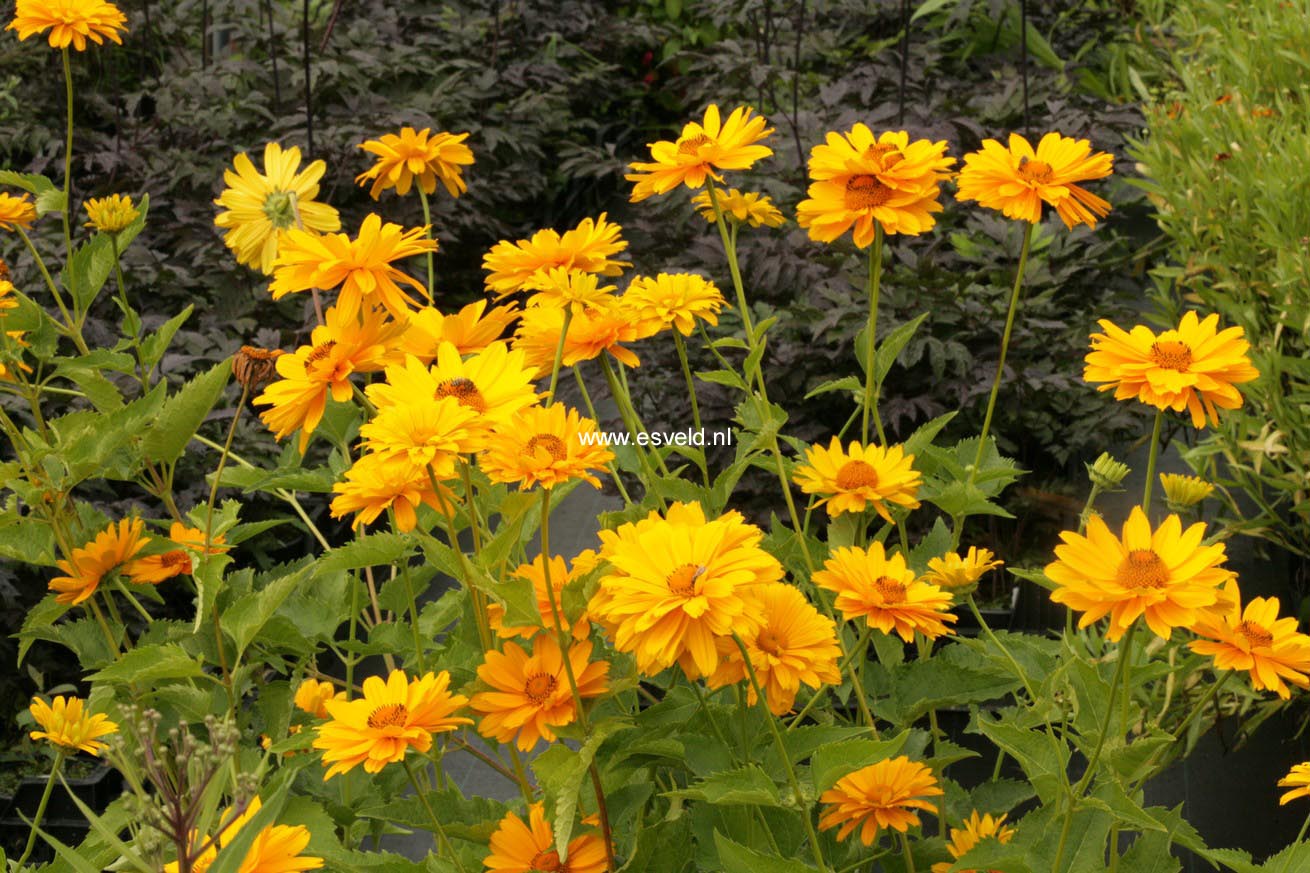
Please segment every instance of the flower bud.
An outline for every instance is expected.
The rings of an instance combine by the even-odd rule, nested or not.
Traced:
[[[1131,470],[1127,465],[1117,461],[1108,453],[1102,453],[1093,464],[1086,465],[1090,479],[1094,486],[1104,491],[1117,491],[1120,484]]]
[[[1210,496],[1214,490],[1213,485],[1198,477],[1166,473],[1160,475],[1160,481],[1164,491],[1168,508],[1175,512],[1194,506]]]

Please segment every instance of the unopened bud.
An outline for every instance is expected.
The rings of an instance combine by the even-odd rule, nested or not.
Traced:
[[[1109,453],[1103,453],[1091,464],[1086,466],[1091,482],[1098,488],[1104,491],[1117,491],[1120,484],[1131,470],[1127,465],[1115,460]]]
[[[1166,496],[1166,500],[1169,510],[1177,512],[1194,506],[1213,494],[1214,486],[1198,477],[1168,473],[1160,475],[1160,481]]]

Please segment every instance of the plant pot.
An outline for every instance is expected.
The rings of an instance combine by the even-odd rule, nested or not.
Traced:
[[[48,776],[30,776],[24,778],[12,796],[0,799],[0,845],[10,858],[20,856],[29,834],[29,823],[35,815],[46,787]],[[89,824],[75,803],[61,787],[57,785],[51,794],[40,828],[63,843],[75,846],[81,842],[89,831]],[[80,801],[96,812],[102,812],[124,791],[121,774],[104,764],[100,764],[88,775],[66,779],[69,788]],[[54,854],[48,845],[39,839],[29,861],[34,863],[53,860]]]

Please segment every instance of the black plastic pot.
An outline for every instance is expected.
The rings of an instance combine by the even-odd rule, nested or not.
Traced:
[[[15,858],[21,855],[29,833],[29,823],[35,815],[46,787],[47,776],[24,778],[12,796],[0,796],[0,843],[7,857]],[[78,845],[89,832],[89,824],[75,803],[58,784],[51,795],[40,828],[66,845]],[[123,792],[123,781],[120,773],[102,763],[87,776],[66,779],[68,786],[80,801],[96,812],[102,812]],[[54,851],[39,838],[29,862],[36,863],[54,860]]]

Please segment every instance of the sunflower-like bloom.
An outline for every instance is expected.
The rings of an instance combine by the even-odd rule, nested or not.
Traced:
[[[813,181],[797,210],[798,222],[815,241],[832,242],[854,226],[853,238],[857,247],[867,248],[875,239],[875,223],[887,234],[918,235],[934,227],[933,213],[941,211],[939,185],[956,159],[945,155],[946,141],[910,140],[906,131],[887,131],[876,138],[867,126],[857,123],[848,134],[828,133],[825,143],[812,148],[808,171]]]
[[[627,248],[628,243],[620,237],[622,227],[608,220],[604,212],[596,219],[586,218],[577,227],[562,234],[552,229],[538,230],[530,239],[513,242],[501,240],[483,258],[483,269],[489,272],[485,287],[498,298],[519,291],[545,271],[557,267],[613,277],[619,275],[630,263],[616,260],[611,257]]]
[[[330,701],[344,701],[348,699],[345,691],[338,691],[331,682],[307,678],[298,686],[293,699],[294,706],[318,719],[325,719],[329,716],[326,704]]]
[[[323,160],[313,161],[300,172],[301,152],[297,146],[283,150],[279,143],[267,143],[264,152],[264,173],[258,172],[247,153],[240,153],[234,159],[234,170],[224,170],[224,180],[227,186],[214,204],[226,209],[215,218],[215,225],[227,230],[223,241],[235,254],[239,263],[268,274],[272,273],[282,233],[293,227],[322,233],[336,231],[341,227],[338,211],[327,204],[315,202],[326,166]]]
[[[181,548],[170,550],[161,554],[142,557],[128,563],[124,569],[132,582],[138,584],[157,584],[179,575],[190,575],[193,571],[192,553],[203,556],[227,552],[225,535],[217,534],[207,546],[205,532],[176,521],[171,524],[168,540]]]
[[[690,336],[698,319],[712,325],[717,325],[718,313],[725,303],[723,295],[714,283],[697,274],[685,273],[661,273],[654,277],[639,276],[633,280],[621,299],[621,307],[636,324],[635,329],[639,336],[648,336],[673,326],[684,336]]]
[[[313,747],[324,751],[323,762],[331,765],[325,775],[325,781],[338,773],[346,773],[361,764],[368,773],[379,773],[386,764],[401,761],[410,747],[424,755],[431,746],[433,733],[453,731],[461,725],[472,724],[470,719],[452,715],[469,701],[465,696],[450,694],[448,672],[428,673],[418,679],[408,679],[402,670],[393,670],[386,681],[376,676],[367,677],[362,685],[363,697],[357,700],[325,702],[331,720],[319,726]]]
[[[527,300],[528,307],[547,307],[572,310],[575,314],[587,310],[612,306],[615,300],[616,285],[600,285],[596,274],[562,267],[553,267],[539,272],[525,285],[524,289],[536,291]]]
[[[406,230],[396,223],[384,223],[376,213],[370,213],[362,222],[356,238],[352,240],[347,234],[324,234],[294,229],[287,231],[281,242],[270,288],[275,301],[288,294],[317,288],[327,290],[339,287],[337,306],[346,315],[355,315],[370,301],[380,302],[395,319],[405,321],[418,302],[405,293],[398,283],[404,283],[426,294],[426,286],[394,266],[394,262],[438,249],[436,241],[424,238],[424,228]]]
[[[688,122],[676,141],[659,141],[649,144],[652,161],[630,163],[633,173],[625,175],[625,179],[635,183],[630,202],[638,202],[657,194],[664,194],[683,184],[690,188],[702,188],[708,176],[717,182],[722,181],[720,171],[749,169],[755,162],[774,154],[771,148],[757,144],[773,132],[773,128],[766,128],[766,121],[749,107],[738,107],[732,111],[726,121],[722,121],[718,106],[713,104],[707,108],[702,123]]]
[[[1043,136],[1035,151],[1024,137],[1016,133],[1010,134],[1008,149],[995,139],[984,140],[981,150],[966,155],[958,179],[957,199],[964,201],[974,200],[984,207],[1001,211],[1006,217],[1035,223],[1040,222],[1043,202],[1052,206],[1069,229],[1083,222],[1093,228],[1110,210],[1110,204],[1074,183],[1103,178],[1112,174],[1113,156],[1104,152],[1093,153],[1088,139],[1077,140],[1052,132]]]
[[[1188,647],[1199,654],[1213,657],[1215,669],[1248,671],[1253,688],[1275,692],[1285,700],[1291,698],[1287,683],[1310,689],[1310,636],[1297,632],[1298,620],[1294,617],[1278,618],[1280,605],[1278,598],[1254,598],[1242,610],[1237,584],[1231,580],[1225,586],[1224,604],[1203,612],[1191,630],[1203,639],[1190,642]]]
[[[140,211],[135,206],[131,197],[117,194],[113,194],[103,198],[86,200],[85,207],[89,220],[85,225],[107,234],[117,234],[125,229],[140,216]]]
[[[584,480],[599,488],[599,479],[590,471],[602,469],[614,458],[592,420],[581,416],[576,409],[566,409],[560,403],[548,407],[533,406],[522,411],[493,432],[488,447],[480,457],[480,465],[492,482],[517,484],[525,490],[539,485],[549,489],[575,478]]]
[[[715,188],[714,195],[720,210],[726,219],[756,227],[762,226],[777,227],[784,223],[785,219],[782,213],[772,202],[769,197],[757,192],[743,192],[735,188],[725,189]],[[710,193],[708,189],[699,193],[692,198],[693,205],[708,222],[714,223],[716,219],[714,206],[710,198]]]
[[[35,206],[26,193],[16,197],[0,191],[0,229],[13,231],[17,228],[29,228],[37,217]]]
[[[1193,310],[1184,314],[1178,327],[1157,335],[1147,327],[1139,324],[1127,333],[1106,319],[1099,322],[1105,334],[1092,334],[1091,352],[1086,356],[1085,381],[1096,383],[1099,391],[1115,390],[1115,400],[1134,399],[1159,409],[1188,410],[1193,426],[1218,425],[1218,409],[1240,409],[1243,399],[1235,385],[1255,380],[1260,375],[1247,356],[1249,345],[1240,326],[1218,331],[1218,314],[1211,314],[1201,321]]]
[[[993,839],[1002,844],[1009,843],[1015,834],[1015,829],[1004,826],[1006,815],[994,817],[990,814],[980,815],[975,809],[968,819],[964,821],[964,828],[950,828],[950,840],[947,844],[947,849],[953,858],[957,860],[973,849],[981,842],[988,839]],[[931,873],[948,873],[953,866],[951,862],[939,862],[932,866]],[[959,873],[981,873],[976,870],[966,870]]]
[[[330,505],[330,515],[337,519],[356,512],[352,528],[373,523],[387,508],[394,511],[397,528],[402,532],[413,530],[417,523],[417,508],[424,504],[440,512],[443,501],[447,507],[455,497],[440,480],[452,474],[454,468],[434,469],[414,462],[407,453],[375,452],[361,455],[345,473],[343,481],[333,484],[334,497]],[[432,486],[433,477],[438,479],[439,494]]]
[[[1154,532],[1143,510],[1136,506],[1122,529],[1122,537],[1116,537],[1098,515],[1089,519],[1086,536],[1067,531],[1060,534],[1063,544],[1055,549],[1057,560],[1045,567],[1045,573],[1057,586],[1050,599],[1084,613],[1078,627],[1087,627],[1109,614],[1111,623],[1106,638],[1116,642],[1140,616],[1156,635],[1168,640],[1174,627],[1189,627],[1197,621],[1200,610],[1214,605],[1220,597],[1217,588],[1233,575],[1221,566],[1226,557],[1223,543],[1204,547],[1205,523],[1192,524],[1185,532],[1177,515],[1170,515]]]
[[[623,305],[616,301],[608,305],[575,313],[569,321],[561,362],[561,367],[569,367],[581,362],[595,359],[607,353],[626,366],[635,367],[640,365],[639,357],[624,345],[646,337],[641,331],[646,325],[635,323]],[[563,308],[547,307],[534,307],[524,311],[512,345],[526,354],[528,362],[542,378],[551,372],[564,323]]]
[[[45,739],[60,746],[75,751],[79,750],[98,756],[101,750],[108,746],[98,738],[117,732],[118,726],[103,714],[93,714],[86,711],[86,702],[78,697],[56,696],[50,704],[38,697],[33,697],[28,711],[42,730],[29,732],[32,740]]]
[[[300,430],[299,451],[303,454],[313,433],[325,412],[329,394],[336,402],[345,402],[352,397],[351,374],[381,371],[399,360],[396,339],[404,325],[386,320],[384,311],[370,309],[357,316],[348,316],[335,306],[326,313],[325,324],[313,328],[310,344],[277,358],[275,367],[280,379],[268,386],[252,403],[272,407],[261,414],[261,418],[279,440],[293,432]]]
[[[1286,776],[1279,780],[1278,786],[1292,788],[1294,789],[1282,795],[1279,802],[1280,806],[1302,797],[1310,797],[1310,762],[1294,765]]]
[[[952,601],[951,594],[928,582],[916,579],[901,553],[887,557],[882,543],[874,541],[868,548],[844,547],[837,549],[821,571],[814,573],[813,580],[817,586],[837,593],[835,604],[848,622],[864,616],[869,626],[889,635],[895,631],[905,642],[911,642],[916,631],[931,639],[952,632],[945,624],[958,618],[949,611]]]
[[[882,447],[874,445],[864,446],[853,440],[845,452],[838,437],[833,437],[828,447],[816,445],[806,450],[806,463],[796,469],[793,479],[805,493],[824,495],[815,506],[826,505],[830,518],[849,512],[861,512],[870,504],[884,520],[890,523],[894,521],[887,508],[888,502],[911,510],[920,507],[916,495],[923,478],[913,467],[914,455],[905,455],[901,445]]]
[[[544,815],[544,803],[536,802],[529,807],[529,822],[525,823],[517,814],[510,812],[502,819],[490,838],[490,853],[482,862],[490,873],[528,873],[532,871],[557,871],[561,873],[604,873],[607,867],[607,858],[603,838],[593,833],[585,833],[571,838],[567,848],[567,863],[562,862],[554,845],[553,828]]]
[[[916,810],[935,812],[938,807],[923,798],[943,795],[931,768],[921,763],[912,761],[906,756],[898,756],[859,769],[838,780],[836,784],[821,795],[820,802],[827,804],[820,820],[820,828],[825,830],[838,827],[837,840],[842,841],[859,828],[859,837],[865,846],[873,845],[881,828],[891,828],[903,833],[920,822]]]
[[[542,631],[552,631],[556,628],[555,611],[560,610],[559,617],[563,630],[579,640],[586,638],[590,632],[590,620],[586,609],[571,623],[562,610],[562,592],[568,585],[592,572],[599,565],[599,555],[593,550],[583,550],[567,566],[564,557],[557,555],[550,557],[548,586],[544,555],[539,555],[530,563],[522,564],[513,571],[513,576],[529,581],[533,585],[540,623],[531,625],[508,625],[504,623],[505,609],[499,603],[488,604],[488,617],[490,626],[503,640],[518,637],[530,640]]]
[[[16,30],[20,41],[49,28],[48,42],[51,48],[64,49],[71,45],[77,52],[85,51],[88,39],[100,46],[106,38],[117,44],[122,44],[120,32],[126,30],[126,17],[114,4],[105,0],[17,0],[15,17],[6,30]]]
[[[506,643],[502,652],[488,651],[476,674],[491,690],[475,694],[470,701],[470,708],[480,714],[478,733],[503,743],[514,741],[521,751],[531,751],[541,739],[552,743],[556,737],[552,729],[572,723],[577,714],[559,645],[551,634],[541,634],[533,641],[531,655],[516,643]],[[595,698],[608,690],[608,661],[591,662],[592,642],[582,641],[571,645],[568,655],[580,698]]]
[[[57,560],[57,567],[67,575],[53,578],[49,583],[49,589],[56,592],[56,602],[68,604],[80,604],[92,596],[105,576],[132,559],[151,539],[143,535],[144,524],[140,518],[121,520],[98,533],[92,542],[74,549],[70,558]]]
[[[294,873],[321,868],[325,862],[322,858],[299,854],[307,847],[311,837],[310,831],[302,825],[267,825],[256,835],[238,869],[238,873]],[[191,869],[195,871],[206,871],[216,859],[219,851],[235,840],[240,832],[262,808],[261,799],[255,796],[245,811],[239,814],[233,809],[224,810],[220,816],[220,830],[215,840],[192,833],[192,842],[204,847],[192,862]],[[164,873],[178,873],[178,862],[168,862],[164,868]]]
[[[364,142],[358,147],[378,157],[374,166],[356,178],[356,183],[362,185],[371,180],[370,196],[377,201],[383,189],[394,188],[398,195],[406,196],[416,179],[420,190],[429,195],[434,193],[439,179],[451,197],[457,197],[468,189],[461,175],[463,166],[474,164],[473,152],[464,143],[469,133],[455,134],[443,131],[433,135],[429,127],[419,131],[406,125],[396,134],[384,134],[378,139]]]
[[[1191,507],[1203,501],[1213,493],[1214,485],[1198,477],[1169,473],[1162,473],[1159,478],[1166,497],[1166,502],[1171,510],[1177,511]]]
[[[431,467],[438,480],[454,476],[456,461],[459,456],[475,451],[479,443],[478,413],[451,397],[434,398],[431,394],[415,396],[411,402],[391,404],[379,409],[376,415],[359,429],[366,449],[375,454],[404,457],[417,469]]]
[[[520,313],[516,305],[495,306],[488,310],[488,300],[479,300],[464,306],[458,313],[444,314],[434,307],[424,307],[409,314],[406,329],[400,340],[400,348],[405,354],[415,356],[425,364],[430,364],[436,356],[439,346],[444,342],[453,344],[460,355],[468,355],[482,350],[501,338]]]
[[[780,717],[792,709],[801,684],[814,688],[842,681],[837,666],[841,651],[832,620],[820,614],[799,590],[787,584],[773,584],[760,587],[753,595],[759,602],[762,621],[756,632],[743,639],[756,678],[764,692],[769,710]],[[708,680],[709,687],[716,688],[745,681],[749,678],[739,650],[734,641],[723,641],[719,645],[723,657],[718,668]],[[749,703],[753,705],[758,701],[753,685],[747,685]]]
[[[989,550],[971,546],[963,557],[956,552],[950,552],[940,557],[933,558],[928,561],[928,572],[923,576],[923,580],[953,593],[962,594],[972,590],[984,574],[1003,565],[1002,561],[994,559],[993,553]]]
[[[618,651],[635,653],[639,671],[652,676],[678,662],[690,679],[711,675],[719,665],[717,640],[731,637],[735,631],[745,637],[753,636],[763,622],[762,605],[751,589],[781,581],[783,570],[778,561],[760,546],[763,535],[759,529],[743,523],[736,513],[706,523],[698,505],[695,514],[682,513],[667,520],[656,516],[641,523],[623,526],[606,542],[605,554],[612,571],[600,579],[598,591],[589,604],[589,612],[611,630]]]

